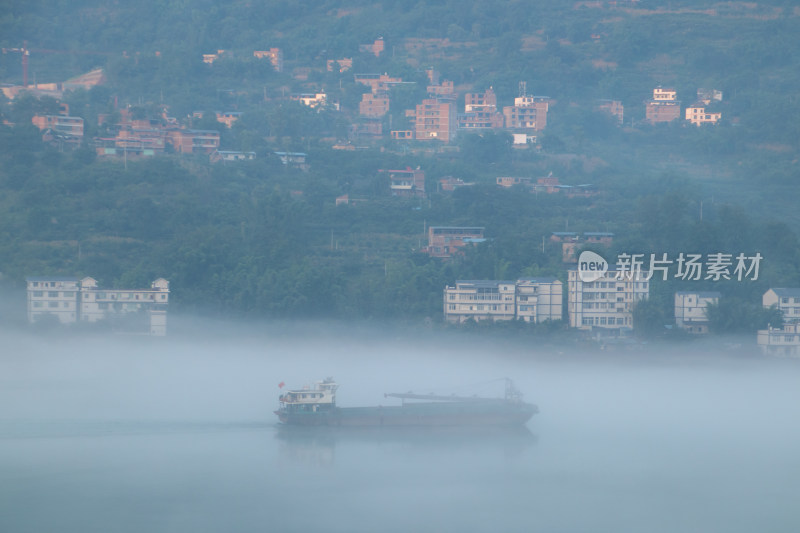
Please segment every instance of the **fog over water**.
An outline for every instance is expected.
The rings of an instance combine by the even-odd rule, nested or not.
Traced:
[[[236,326],[209,323],[163,339],[67,336],[44,338],[27,333],[0,332],[0,532],[285,531],[319,528],[328,531],[386,531],[709,532],[800,531],[797,497],[800,490],[800,361],[734,355],[693,345],[670,348],[642,347],[619,354],[542,346],[529,340],[501,341],[493,337],[323,324]],[[540,412],[520,431],[290,430],[278,427],[275,415],[279,381],[294,389],[330,375],[337,379],[339,406],[392,405],[383,393],[405,391],[500,395],[504,384],[494,378],[510,377]]]

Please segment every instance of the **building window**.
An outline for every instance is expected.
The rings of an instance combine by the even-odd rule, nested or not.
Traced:
[[[33,297],[42,297],[43,295],[43,291],[37,291],[33,292]]]
[[[58,292],[53,291],[49,291],[51,292],[48,292],[48,297],[53,298],[57,298],[58,296]]]
[[[49,302],[48,305],[49,308],[57,308],[58,306],[58,302]]]

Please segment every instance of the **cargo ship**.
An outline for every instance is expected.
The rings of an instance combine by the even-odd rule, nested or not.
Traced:
[[[536,405],[523,402],[521,394],[510,380],[506,379],[505,392],[503,398],[491,398],[472,396],[445,396],[430,394],[398,393],[386,393],[384,397],[401,399],[401,405],[362,407],[337,407],[336,402],[337,383],[330,377],[307,388],[287,391],[279,396],[279,409],[274,411],[282,424],[296,426],[367,427],[417,426],[450,427],[512,426],[525,424],[538,410]]]

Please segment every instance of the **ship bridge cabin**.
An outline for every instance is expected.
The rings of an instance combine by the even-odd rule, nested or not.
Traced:
[[[323,381],[316,382],[312,388],[306,388],[299,390],[291,390],[278,397],[282,407],[290,410],[309,411],[317,411],[323,409],[330,409],[335,407],[335,393],[338,388],[338,384],[331,378],[328,378]]]

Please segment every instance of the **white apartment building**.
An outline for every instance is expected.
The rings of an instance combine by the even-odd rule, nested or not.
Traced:
[[[757,333],[757,343],[763,354],[768,355],[791,357],[800,357],[800,323],[794,323],[784,324],[782,328],[774,328],[770,327],[765,330],[759,330]]]
[[[149,323],[149,331],[151,335],[162,336],[166,334],[166,308],[168,303],[169,287],[169,282],[161,277],[152,283],[150,289],[115,289],[111,290],[99,288],[95,279],[88,277],[81,280],[81,300],[80,321],[92,323],[102,320],[117,320],[130,318],[132,313],[138,313],[145,322]]]
[[[460,323],[470,319],[477,321],[490,319],[494,321],[519,319],[524,321],[537,323],[547,320],[560,320],[562,316],[562,282],[554,278],[525,278],[515,282],[490,280],[472,281],[457,280],[455,287],[446,287],[444,291],[444,309],[445,319],[449,322]]]
[[[514,281],[497,281],[489,280],[465,281],[459,280],[454,287],[446,287],[444,291],[444,312],[446,321],[461,323],[471,318],[477,321],[490,319],[495,321],[500,320],[511,320],[515,318],[515,302],[516,290]]]
[[[34,323],[47,315],[55,317],[63,324],[75,322],[77,320],[80,282],[77,278],[65,277],[28,277],[27,282],[27,313],[29,323]]]
[[[34,323],[46,315],[55,315],[61,323],[65,323],[110,321],[114,328],[157,336],[166,335],[166,316],[169,294],[169,282],[162,278],[155,280],[149,289],[100,289],[95,279],[88,277],[79,280],[75,278],[28,278],[28,321]]]
[[[677,327],[681,328],[690,333],[697,334],[704,334],[708,333],[709,321],[706,312],[707,306],[710,304],[716,305],[719,301],[720,293],[715,291],[701,292],[690,292],[683,291],[675,293],[675,319]]]
[[[518,319],[528,322],[540,323],[546,320],[562,320],[562,282],[555,278],[549,277],[547,278],[524,278],[517,281],[516,286],[516,314]]]
[[[632,312],[637,302],[647,299],[649,295],[648,271],[620,272],[610,270],[597,280],[589,282],[582,281],[577,270],[568,270],[568,314],[570,327],[586,330],[619,330],[633,326]]]
[[[687,107],[685,111],[685,119],[695,125],[700,126],[704,124],[715,124],[721,120],[722,112],[711,113],[713,112],[707,112],[702,104],[694,104],[694,105]]]
[[[677,93],[675,89],[671,88],[664,88],[660,86],[653,89],[653,101],[675,101],[677,98]]]
[[[768,308],[775,307],[782,312],[785,323],[796,322],[800,321],[800,288],[771,288],[766,291],[762,297],[762,301],[763,307]]]

